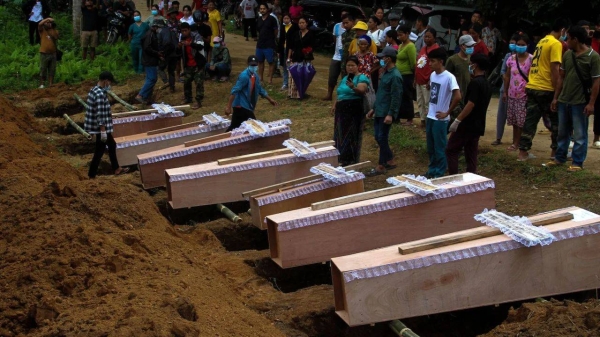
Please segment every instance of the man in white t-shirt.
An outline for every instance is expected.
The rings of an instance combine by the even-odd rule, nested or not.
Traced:
[[[390,13],[388,16],[388,21],[389,19],[390,26],[386,27],[380,37],[380,46],[384,47],[387,45],[385,41],[386,35],[388,31],[393,30],[398,30],[400,26],[400,15],[396,13]]]
[[[242,15],[242,23],[244,31],[244,36],[247,42],[248,40],[249,27],[250,29],[250,33],[254,41],[258,40],[257,39],[256,22],[256,11],[258,4],[256,0],[243,0],[240,4],[240,8]]]
[[[447,161],[445,152],[447,144],[448,126],[450,112],[454,110],[459,103],[461,99],[460,89],[455,77],[450,72],[445,70],[445,63],[447,56],[444,48],[437,48],[428,54],[430,66],[433,71],[430,77],[430,96],[426,127],[427,150],[429,155],[430,160],[428,170],[425,176],[428,178],[435,178],[443,176],[446,172],[447,166]]]
[[[328,85],[328,89],[327,96],[322,100],[328,101],[332,100],[333,91],[336,85],[337,85],[337,81],[341,73],[341,64],[343,47],[342,38],[342,34],[347,30],[351,29],[355,21],[349,20],[347,10],[342,10],[341,16],[342,22],[336,24],[333,29],[333,34],[335,38],[335,49],[334,54],[330,63],[329,72]]]

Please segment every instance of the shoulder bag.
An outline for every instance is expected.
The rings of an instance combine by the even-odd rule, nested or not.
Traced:
[[[586,103],[589,102],[591,95],[591,90],[592,84],[591,79],[587,81],[584,80],[577,62],[575,52],[571,51],[573,65],[576,71],[578,77],[583,86]]]
[[[519,64],[519,60],[517,55],[515,53],[515,62],[518,70],[520,74],[527,83],[529,82],[529,80],[528,76],[524,74],[524,73],[521,69]]]

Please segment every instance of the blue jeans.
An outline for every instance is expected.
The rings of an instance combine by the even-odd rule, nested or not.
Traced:
[[[379,146],[379,156],[378,165],[385,165],[393,159],[393,154],[389,145],[389,133],[391,128],[391,124],[384,124],[385,117],[374,117],[374,137]]]
[[[588,136],[588,128],[589,122],[588,117],[584,112],[585,104],[578,104],[574,105],[559,102],[558,105],[558,145],[555,157],[557,161],[562,163],[566,162],[569,148],[569,144],[572,138],[574,144],[572,152],[573,165],[582,166],[587,156]]]
[[[146,76],[144,84],[139,93],[139,94],[144,100],[148,100],[152,97],[154,87],[157,81],[158,66],[149,66],[145,68],[146,72]]]
[[[435,178],[443,176],[445,174],[447,167],[447,161],[446,156],[448,121],[429,119],[427,119],[426,126],[426,132],[427,150],[430,160],[427,173],[426,174],[428,177]]]
[[[136,73],[136,74],[140,74],[144,72],[144,66],[143,66],[141,61],[142,57],[142,46],[138,44],[131,44],[130,47],[133,66],[133,68]]]

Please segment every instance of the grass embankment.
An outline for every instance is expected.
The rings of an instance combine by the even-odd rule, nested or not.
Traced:
[[[0,7],[0,92],[11,92],[36,88],[39,84],[39,45],[30,46],[28,36],[28,24],[23,18],[20,5],[10,3]],[[62,60],[57,63],[55,82],[63,82],[69,84],[75,84],[91,78],[97,78],[101,71],[110,69],[119,81],[134,74],[132,68],[128,43],[119,42],[111,46],[100,44],[96,50],[96,58],[93,62],[88,59],[87,61],[82,60],[79,37],[74,37],[72,31],[72,16],[64,13],[52,13],[52,17],[55,19],[60,35],[58,46],[64,53]]]

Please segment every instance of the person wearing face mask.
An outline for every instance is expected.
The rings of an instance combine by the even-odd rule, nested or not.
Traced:
[[[112,135],[113,131],[113,123],[111,113],[111,108],[106,91],[110,89],[111,84],[117,83],[111,72],[105,71],[100,73],[97,85],[92,88],[88,94],[87,99],[87,105],[84,123],[84,130],[91,135],[96,135],[95,152],[88,171],[88,176],[91,180],[96,177],[99,165],[106,148],[108,147],[109,157],[112,169],[115,175],[123,174],[128,172],[130,168],[122,168],[119,166],[116,154],[116,143]]]
[[[490,145],[496,146],[502,144],[502,138],[504,133],[507,117],[507,106],[504,100],[500,99],[498,103],[497,114],[496,135],[496,139]],[[506,64],[508,60],[516,51],[516,39],[521,32],[517,32],[509,41],[509,46],[508,44],[509,51],[503,58],[500,72],[500,76],[504,77],[508,68]],[[504,92],[504,80],[500,87],[500,97],[501,99]]]
[[[512,144],[506,149],[509,151],[517,151],[518,145],[526,114],[526,110],[527,96],[525,88],[529,79],[528,77],[532,62],[532,56],[527,52],[528,36],[524,34],[514,37],[515,44],[514,47],[516,53],[510,56],[506,62],[507,69],[504,78],[502,100],[507,106],[507,124],[513,126],[513,137]]]
[[[159,6],[157,4],[153,4],[151,8],[151,16],[148,17],[145,21],[148,25],[150,28],[152,25],[154,20],[163,20],[164,22],[165,18],[160,14]]]
[[[227,116],[231,115],[231,124],[227,131],[228,132],[239,127],[245,121],[249,119],[256,119],[254,112],[259,96],[265,98],[274,106],[279,105],[276,101],[269,97],[267,91],[261,86],[260,79],[258,75],[258,58],[254,55],[248,56],[248,68],[241,72],[236,83],[232,89],[228,102],[225,108],[225,113]]]
[[[231,59],[230,54],[228,49],[222,42],[220,37],[215,37],[213,40],[213,50],[211,62],[206,65],[206,70],[208,75],[214,80],[218,80],[222,82],[228,81],[231,70]]]
[[[130,44],[130,48],[133,66],[133,68],[136,74],[140,74],[144,72],[144,68],[142,64],[142,39],[146,34],[150,28],[149,25],[141,20],[141,13],[138,11],[134,11],[133,14],[134,22],[129,28],[128,33]]]
[[[459,86],[461,95],[463,99],[457,108],[453,112],[451,117],[456,117],[465,105],[466,93],[467,88],[471,80],[471,75],[469,71],[470,56],[473,54],[475,42],[470,35],[464,35],[459,38],[459,44],[460,48],[459,52],[449,57],[446,63],[446,70],[454,75]]]
[[[558,116],[556,112],[551,111],[551,104],[554,96],[554,92],[560,75],[560,66],[563,60],[562,45],[558,39],[561,35],[561,31],[567,26],[563,19],[558,19],[553,25],[551,32],[540,40],[534,53],[529,76],[529,81],[526,87],[527,97],[527,110],[526,117],[519,143],[519,154],[517,160],[522,161],[528,160],[530,156],[529,152],[532,146],[533,139],[537,131],[537,126],[540,119],[545,114],[549,116],[551,127],[551,153],[550,157],[554,159],[557,146],[558,126]]]
[[[374,176],[384,174],[389,170],[396,168],[397,166],[394,162],[394,156],[389,144],[389,134],[393,120],[397,118],[401,103],[403,90],[402,76],[396,66],[397,50],[390,46],[386,46],[381,53],[377,54],[383,72],[380,76],[380,81],[373,109],[366,114],[368,119],[374,118],[374,134],[375,140],[379,146],[379,153],[378,166],[364,174],[370,176]]]
[[[479,138],[484,135],[486,119],[486,115],[492,93],[492,89],[490,84],[485,77],[485,73],[490,64],[487,56],[481,54],[471,55],[469,69],[473,77],[466,90],[465,105],[461,112],[451,125],[449,129],[451,133],[447,143],[446,152],[448,171],[449,175],[458,174],[458,160],[461,152],[463,151],[467,165],[466,172],[477,173],[478,155],[478,146]],[[443,117],[444,114],[438,112],[438,118]]]
[[[165,61],[165,50],[160,45],[159,40],[159,36],[161,32],[166,30],[164,20],[155,20],[151,28],[142,39],[142,65],[144,66],[146,75],[145,82],[137,96],[134,98],[141,103],[146,103],[150,101],[157,80],[159,61]]]

